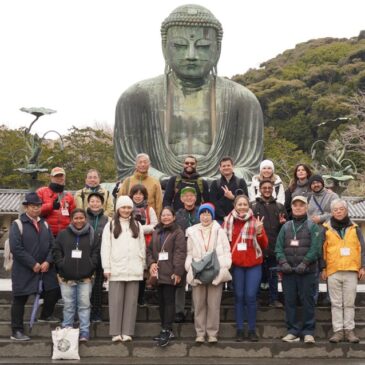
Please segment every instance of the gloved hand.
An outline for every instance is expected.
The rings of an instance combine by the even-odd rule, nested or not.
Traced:
[[[303,262],[301,262],[295,269],[296,273],[299,274],[304,274],[307,268],[307,265]]]
[[[55,199],[53,203],[53,208],[54,210],[58,210],[60,207],[60,201],[59,203],[58,199]]]
[[[283,274],[288,274],[292,273],[293,270],[291,266],[286,262],[285,262],[280,265],[280,269]]]

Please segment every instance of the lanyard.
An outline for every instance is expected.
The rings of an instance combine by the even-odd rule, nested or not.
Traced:
[[[292,225],[292,229],[294,234],[294,239],[296,239],[296,236],[299,231],[303,226],[306,222],[306,221],[299,226],[297,230],[295,227],[294,221],[291,221]]]
[[[76,250],[79,250],[79,246],[80,236],[77,236],[76,241]]]

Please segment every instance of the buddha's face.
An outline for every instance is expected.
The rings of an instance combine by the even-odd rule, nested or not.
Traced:
[[[185,79],[198,79],[205,78],[217,63],[219,58],[219,53],[216,30],[212,28],[198,27],[173,26],[168,29],[166,46],[164,50],[164,56],[167,62],[178,77]]]

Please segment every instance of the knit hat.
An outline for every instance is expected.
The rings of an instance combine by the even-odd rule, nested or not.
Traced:
[[[318,175],[312,175],[308,180],[308,182],[309,188],[314,181],[320,182],[323,186],[324,188],[325,184],[324,181],[321,175],[317,174]]]
[[[206,211],[208,211],[211,215],[213,220],[214,218],[215,220],[215,208],[213,204],[211,203],[205,203],[201,205],[200,206],[198,210],[198,215],[200,218],[200,215]]]
[[[116,206],[116,210],[117,210],[122,207],[127,206],[133,208],[133,203],[132,199],[128,196],[121,196],[117,199]]]
[[[38,193],[32,192],[26,194],[23,202],[21,203],[24,205],[31,205],[29,204],[36,205],[42,205],[42,201],[37,194]]]
[[[265,167],[270,167],[274,173],[275,170],[273,162],[270,160],[263,160],[260,164],[260,171]]]
[[[195,195],[197,195],[196,189],[193,187],[188,186],[183,188],[182,188],[180,192],[180,196],[184,195],[186,193],[190,192],[194,194]]]

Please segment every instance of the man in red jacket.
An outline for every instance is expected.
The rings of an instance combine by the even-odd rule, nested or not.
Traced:
[[[56,237],[60,231],[66,228],[70,222],[70,214],[75,208],[75,202],[71,193],[64,191],[66,178],[66,174],[64,169],[60,167],[56,167],[51,170],[50,178],[51,182],[48,187],[42,187],[37,190],[37,194],[43,202],[41,210],[41,215],[48,223],[54,236]]]

